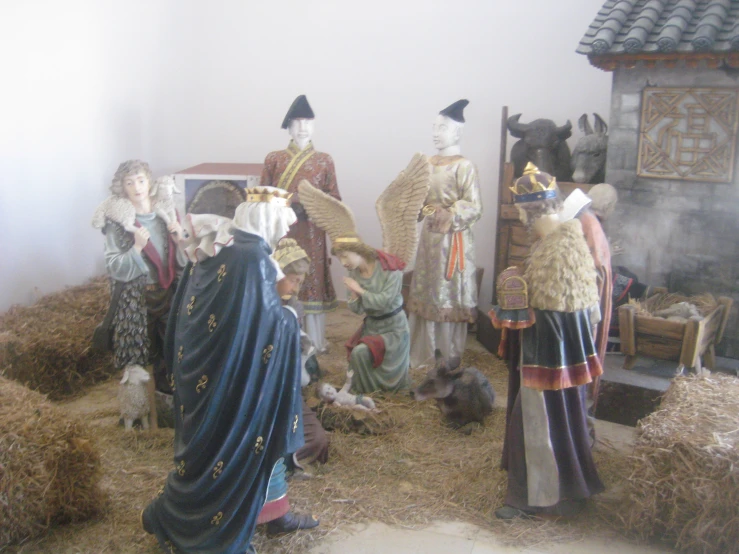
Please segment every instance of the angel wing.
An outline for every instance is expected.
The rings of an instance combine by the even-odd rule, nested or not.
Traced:
[[[407,263],[411,263],[415,257],[418,240],[417,222],[419,213],[428,194],[431,170],[427,156],[421,153],[416,153],[408,165],[389,186],[385,189],[376,202],[376,209],[381,225],[383,237],[383,250],[398,257]]]
[[[328,234],[332,242],[337,238],[349,232],[356,232],[356,226],[352,212],[346,205],[316,188],[306,180],[301,180],[298,186],[300,201],[313,222]]]

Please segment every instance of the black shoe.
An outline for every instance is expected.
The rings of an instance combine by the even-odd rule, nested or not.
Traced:
[[[140,516],[140,522],[145,532],[149,534],[154,534],[154,532],[146,516],[146,512],[148,508],[147,506],[147,509],[145,509],[141,511]]]
[[[507,505],[506,505],[495,511],[496,518],[504,520],[512,520],[518,518],[530,518],[535,517],[533,513],[523,510]]]
[[[319,526],[319,519],[313,515],[300,514],[296,514],[292,512],[288,512],[283,516],[267,523],[267,535],[271,537],[296,531],[302,529],[310,529]]]
[[[553,513],[556,515],[564,517],[572,517],[582,512],[586,506],[586,499],[581,499],[573,500],[567,499],[559,502],[554,508]]]

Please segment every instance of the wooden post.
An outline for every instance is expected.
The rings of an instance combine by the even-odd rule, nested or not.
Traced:
[[[702,368],[696,366],[700,366],[699,344],[703,334],[705,325],[704,320],[697,320],[689,319],[686,324],[685,331],[682,342],[682,346],[679,363],[682,366],[694,368],[698,374]]]
[[[154,367],[151,365],[147,365],[146,368],[150,374],[150,378],[147,384],[147,389],[150,407],[149,417],[150,427],[151,430],[158,430],[158,420],[156,402],[155,388]]]
[[[727,322],[733,303],[733,298],[723,296],[718,298],[718,302],[723,306],[724,313],[723,311],[721,322],[715,338],[714,344],[718,344],[722,340],[725,329]]]
[[[505,171],[507,152],[507,132],[508,106],[503,106],[501,113],[500,144],[499,155],[499,170],[498,193],[498,209],[499,211],[503,198],[502,196],[505,189]],[[498,266],[497,259],[498,253],[502,245],[502,242],[499,231],[496,235],[496,250],[494,260],[495,265],[493,275],[493,291],[492,300],[495,304],[496,292],[496,281],[498,273],[506,268]],[[497,228],[498,232],[501,228],[500,214],[498,214]]]
[[[707,368],[713,371],[716,365],[715,354],[715,350],[714,343],[711,343],[706,350],[704,354],[704,358],[705,364]]]
[[[635,320],[636,308],[631,305],[624,305],[619,308],[619,324],[621,347],[621,351],[626,357],[624,363],[623,368],[629,370],[633,368],[637,358]]]

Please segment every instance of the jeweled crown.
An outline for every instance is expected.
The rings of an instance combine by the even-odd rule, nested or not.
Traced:
[[[246,202],[254,203],[258,202],[275,203],[283,206],[287,206],[292,196],[292,193],[288,193],[286,190],[273,187],[253,187],[245,190],[246,196]]]
[[[523,175],[514,182],[514,186],[509,188],[513,193],[513,197],[514,203],[532,202],[556,197],[558,193],[558,189],[556,183],[556,178],[547,173],[541,171],[532,163],[529,161],[524,169]]]

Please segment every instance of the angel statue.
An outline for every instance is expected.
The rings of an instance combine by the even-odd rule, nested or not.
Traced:
[[[353,215],[349,207],[303,180],[298,187],[301,201],[311,220],[328,234],[332,243],[331,252],[350,273],[343,281],[349,290],[348,306],[354,313],[366,315],[362,325],[346,344],[349,364],[348,371],[353,373],[352,392],[363,394],[384,390],[396,392],[408,388],[410,337],[408,321],[403,309],[402,286],[403,270],[408,262],[414,259],[418,242],[417,216],[428,193],[431,167],[426,156],[418,152],[409,164],[378,198],[376,207],[383,234],[383,250],[376,249],[364,243],[357,232]]]

